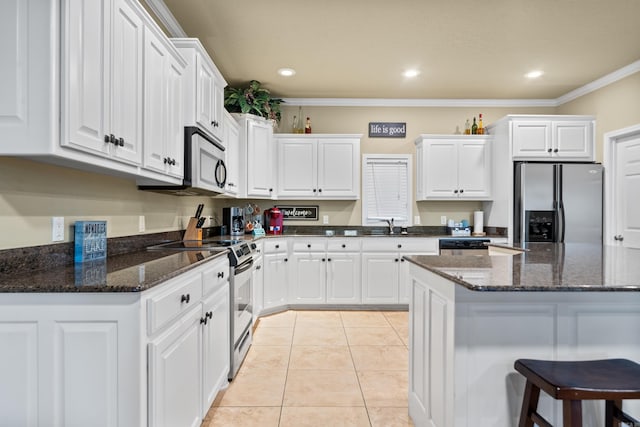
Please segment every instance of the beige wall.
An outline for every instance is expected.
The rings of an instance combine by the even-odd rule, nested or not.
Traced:
[[[51,216],[65,216],[65,241],[72,241],[72,225],[75,220],[94,219],[108,220],[108,237],[115,237],[138,234],[138,216],[145,215],[146,233],[182,229],[198,203],[205,203],[204,216],[215,216],[214,225],[218,223],[222,206],[245,205],[248,201],[202,197],[181,197],[138,191],[133,181],[69,169],[23,159],[0,158],[0,249],[51,244]],[[602,136],[605,132],[640,123],[640,72],[621,81],[555,109],[547,108],[394,108],[303,107],[303,115],[311,117],[314,133],[364,133],[361,149],[362,153],[409,153],[415,156],[414,140],[420,133],[455,133],[456,127],[463,128],[465,120],[482,111],[486,125],[509,113],[518,114],[592,114],[597,116],[597,130],[598,158],[602,159]],[[441,214],[455,219],[471,219],[472,212],[482,206],[476,202],[414,202],[414,215],[419,215],[423,225],[439,225]],[[319,204],[321,215],[329,215],[330,225],[359,225],[361,221],[360,201],[331,201],[320,203],[313,201],[297,201],[286,204]],[[407,137],[403,139],[371,139],[366,136],[368,122],[407,122]],[[288,132],[293,115],[298,113],[298,107],[285,107],[280,132]],[[274,205],[272,201],[256,201],[263,209]],[[321,222],[298,221],[303,225],[320,224]]]

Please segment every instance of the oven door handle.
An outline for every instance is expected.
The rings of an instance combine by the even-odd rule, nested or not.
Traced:
[[[236,276],[252,268],[254,262],[252,257],[251,259],[250,259],[235,267],[234,274]]]

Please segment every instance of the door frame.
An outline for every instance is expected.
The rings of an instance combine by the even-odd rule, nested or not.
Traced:
[[[637,135],[640,136],[640,124],[635,125],[612,131],[604,134],[604,150],[603,154],[604,176],[605,187],[604,198],[605,204],[604,208],[603,235],[603,245],[613,245],[614,242],[616,210],[615,201],[616,179],[617,172],[616,168],[617,164],[616,151],[617,143],[626,138]]]

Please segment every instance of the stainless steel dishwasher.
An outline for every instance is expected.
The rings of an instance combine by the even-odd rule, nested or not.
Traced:
[[[490,243],[490,239],[466,238],[445,238],[439,240],[440,255],[463,255],[486,254],[488,253],[488,248],[487,244]]]

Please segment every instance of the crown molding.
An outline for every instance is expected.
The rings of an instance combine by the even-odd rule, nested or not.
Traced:
[[[187,37],[187,33],[183,30],[181,26],[170,11],[163,0],[145,0],[145,2],[148,6],[151,9],[158,19],[169,32],[171,37],[178,37],[182,38]]]
[[[552,99],[397,99],[375,98],[282,98],[287,105],[296,106],[348,107],[553,107],[557,106],[556,100]]]
[[[639,60],[632,63],[583,86],[557,98],[556,100],[558,106],[574,100],[580,97],[595,91],[636,73],[640,70],[640,60]]]

